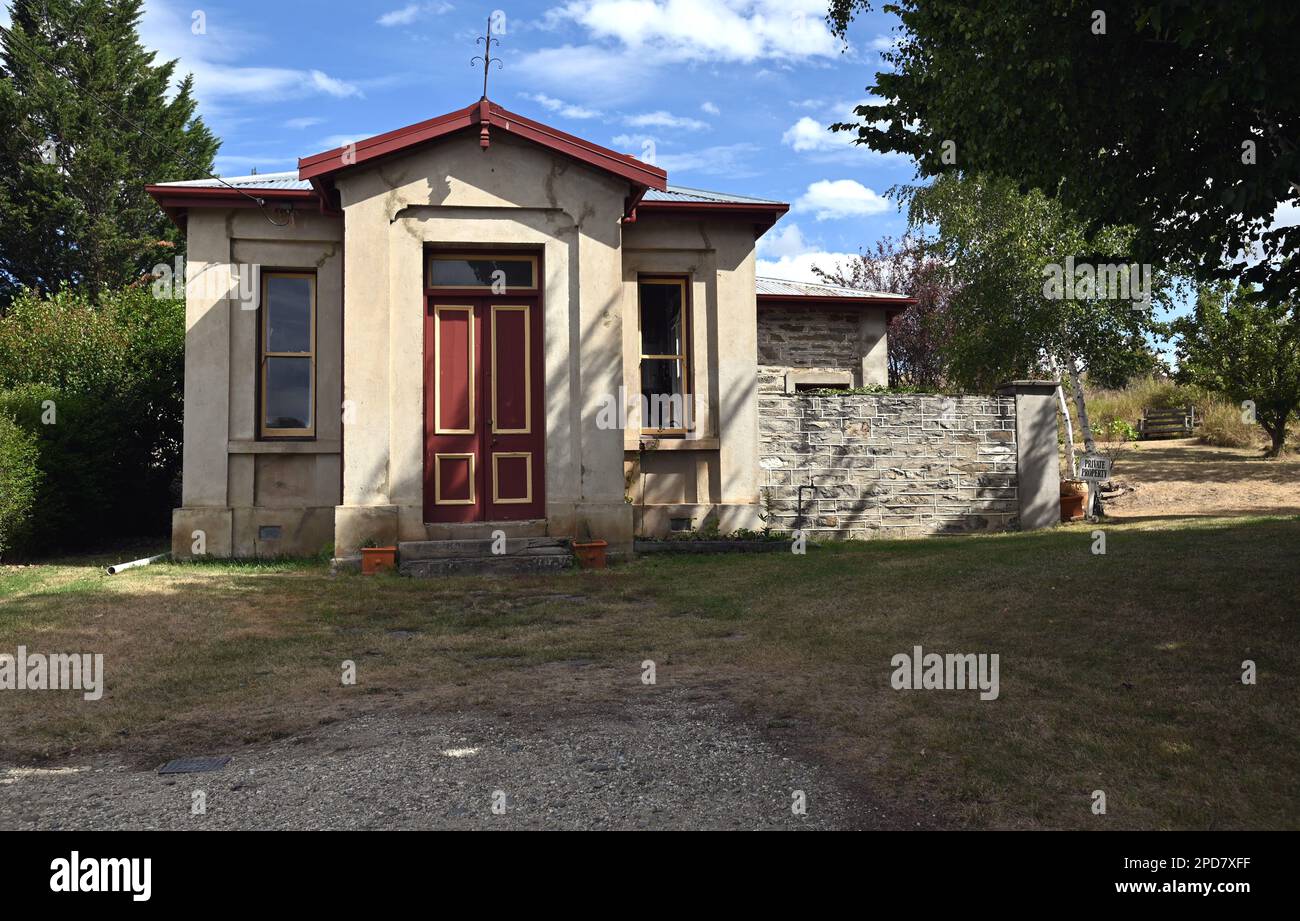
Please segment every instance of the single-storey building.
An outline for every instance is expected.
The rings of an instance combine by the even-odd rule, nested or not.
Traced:
[[[484,98],[463,109],[300,160],[298,172],[157,184],[148,191],[188,235],[183,503],[174,513],[173,546],[177,555],[249,556],[316,553],[355,554],[362,545],[442,540],[503,530],[510,536],[590,537],[608,540],[612,553],[629,551],[634,537],[715,522],[722,532],[761,526],[759,378],[781,393],[887,383],[887,317],[911,303],[906,297],[755,277],[755,243],[789,208],[781,202],[671,186],[665,170],[523,117]]]

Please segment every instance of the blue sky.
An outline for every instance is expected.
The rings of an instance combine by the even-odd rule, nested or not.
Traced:
[[[463,107],[481,95],[482,71],[470,65],[490,12],[503,11],[505,27],[498,50],[504,66],[490,74],[489,96],[509,109],[618,150],[642,156],[652,143],[655,162],[668,170],[671,183],[787,201],[793,210],[762,240],[760,272],[810,279],[809,265],[846,258],[885,234],[900,235],[906,222],[885,191],[914,177],[910,160],[870,152],[824,130],[865,99],[894,20],[878,12],[854,23],[847,49],[825,27],[825,0],[581,0],[508,4],[391,0],[305,4],[147,0],[141,32],[145,44],[194,74],[202,117],[224,141],[216,166],[224,176],[295,169],[297,158]]]

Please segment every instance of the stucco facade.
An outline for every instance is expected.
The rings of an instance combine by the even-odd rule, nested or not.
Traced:
[[[758,317],[755,241],[787,208],[780,203],[669,188],[662,171],[512,115],[484,101],[475,107],[303,161],[298,176],[244,177],[239,195],[210,183],[185,183],[150,187],[156,198],[187,230],[191,274],[298,271],[314,279],[314,430],[304,438],[270,438],[259,430],[260,347],[261,299],[238,296],[239,284],[191,287],[187,300],[186,400],[183,505],[174,516],[173,549],[177,555],[259,556],[358,552],[362,546],[445,539],[499,529],[512,536],[600,537],[617,553],[630,552],[633,537],[716,520],[722,530],[759,526]],[[530,302],[540,313],[543,448],[531,466],[545,488],[540,518],[505,521],[429,521],[428,406],[434,392],[426,327],[435,302],[425,273],[430,254],[449,249],[472,254],[528,254],[539,274]],[[684,388],[692,410],[689,428],[668,435],[642,426],[641,289],[647,276],[681,278],[685,300]],[[856,338],[849,348],[858,381],[874,379],[883,348],[883,312],[853,322],[860,331],[880,317],[876,339]],[[624,407],[626,425],[609,425],[610,403]]]
[[[257,557],[319,552],[333,541],[334,512],[341,495],[341,414],[330,411],[321,412],[315,441],[269,441],[257,439],[255,408],[258,374],[256,303],[226,294],[239,292],[238,266],[255,275],[270,268],[307,270],[316,274],[318,326],[317,401],[319,407],[337,407],[341,403],[343,272],[342,227],[337,220],[313,213],[298,213],[290,223],[277,227],[256,209],[193,209],[187,223],[188,264],[182,504],[173,517],[173,552],[182,558],[197,555]],[[242,281],[256,291],[256,277]]]

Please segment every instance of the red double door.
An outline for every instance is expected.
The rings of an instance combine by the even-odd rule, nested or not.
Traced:
[[[427,522],[505,521],[544,518],[544,418],[540,306],[537,297],[500,296],[468,298],[428,295],[426,306],[425,345],[425,454],[424,513]]]

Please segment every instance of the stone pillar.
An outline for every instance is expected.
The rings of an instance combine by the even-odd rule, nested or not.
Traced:
[[[1058,441],[1056,383],[1051,381],[1022,380],[1005,383],[998,391],[999,395],[1012,395],[1015,401],[1019,518],[1021,530],[1033,530],[1052,526],[1060,521],[1060,465]]]
[[[859,344],[861,357],[860,378],[859,386],[888,386],[889,380],[887,333],[887,313],[882,309],[862,309],[859,320]]]
[[[176,558],[191,558],[200,531],[205,555],[228,558],[232,552],[232,518],[228,500],[228,471],[231,311],[240,309],[223,296],[231,287],[231,245],[226,229],[227,211],[196,209],[188,220],[188,277],[177,280],[186,287],[186,315],[183,445],[182,508],[173,511],[172,548]]]

